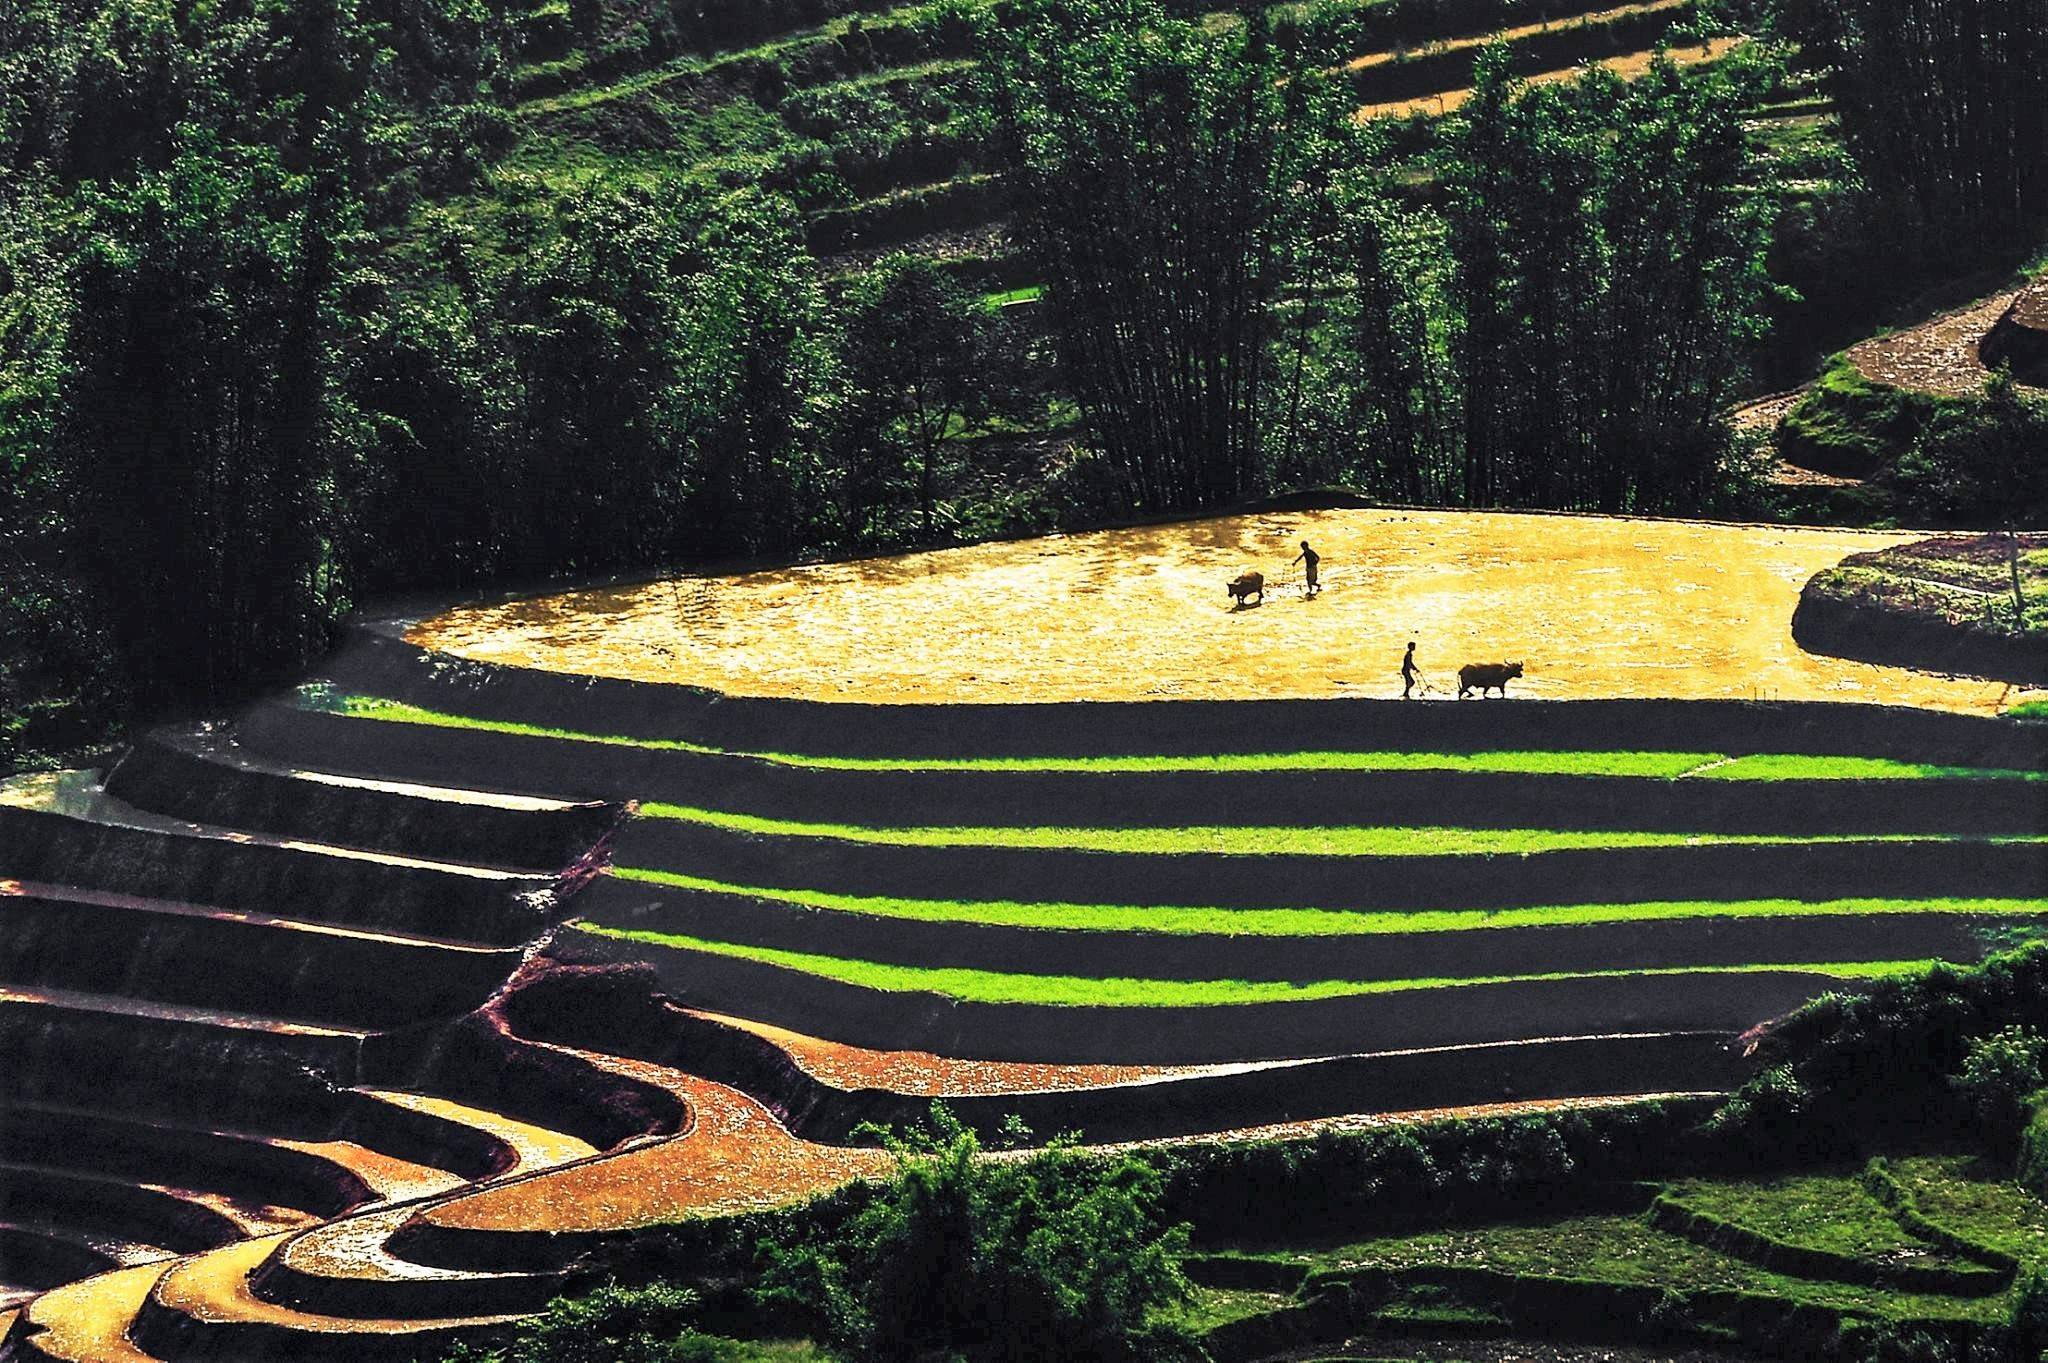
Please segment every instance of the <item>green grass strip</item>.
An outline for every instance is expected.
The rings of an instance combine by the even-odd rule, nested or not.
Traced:
[[[1089,851],[1142,855],[1216,854],[1238,856],[1307,855],[1337,857],[1396,857],[1438,855],[1515,855],[1559,851],[1704,846],[1747,846],[1952,840],[1906,835],[1830,835],[1720,834],[1633,830],[1498,829],[1426,826],[1276,827],[1246,826],[1148,827],[914,826],[896,827],[811,823],[649,801],[640,808],[644,817],[694,823],[738,833],[776,837],[827,838],[886,846]]]
[[[1033,284],[983,294],[983,302],[987,307],[998,308],[1008,305],[1035,301],[1041,298],[1045,291],[1043,285]]]
[[[1872,758],[1768,754],[1737,757],[1709,752],[1522,750],[1446,753],[1395,751],[1327,751],[1200,755],[1136,755],[1087,757],[869,758],[777,753],[741,753],[683,740],[634,738],[465,716],[372,696],[347,695],[333,698],[309,697],[309,703],[360,718],[657,750],[751,757],[784,765],[825,770],[1111,773],[1343,771],[1432,771],[1656,778],[1701,777],[1722,780],[1859,779],[2044,779],[2048,773],[2008,769],[1955,767]]]
[[[732,895],[823,910],[906,920],[1116,933],[1203,934],[1267,937],[1338,936],[1500,929],[1704,918],[1792,918],[1824,915],[1941,914],[2027,918],[2048,914],[2048,900],[1943,898],[1916,900],[1854,899],[1821,900],[1671,901],[1634,904],[1578,904],[1491,910],[1352,911],[1317,909],[1247,909],[942,900],[850,895],[816,890],[742,886],[676,872],[616,866],[611,873],[618,878],[708,893]]]
[[[1808,780],[1996,779],[2003,780],[2040,780],[2048,777],[2048,772],[1934,765],[1865,757],[1789,754],[1755,754],[1726,759],[1686,773],[1691,778],[1757,781]]]
[[[579,930],[615,939],[699,951],[784,967],[839,982],[889,992],[930,992],[978,1003],[1138,1007],[1204,1006],[1299,1001],[1489,984],[1691,974],[1741,974],[1774,971],[1807,972],[1845,980],[1882,978],[1926,970],[1935,963],[1927,960],[1775,964],[1446,978],[1360,981],[1336,980],[1306,982],[1221,980],[1194,981],[1017,974],[968,969],[901,966],[723,942],[689,936],[577,922]]]

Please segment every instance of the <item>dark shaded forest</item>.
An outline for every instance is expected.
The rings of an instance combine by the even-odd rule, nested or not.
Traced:
[[[29,0],[0,18],[0,761],[92,740],[124,717],[233,698],[317,653],[347,610],[387,593],[754,557],[880,550],[1227,503],[1292,487],[1343,483],[1394,501],[1691,514],[1753,509],[1752,473],[1723,423],[1783,289],[1770,267],[1785,217],[1741,116],[1782,74],[1788,48],[1760,42],[1712,69],[1524,87],[1499,53],[1480,61],[1472,98],[1437,129],[1420,191],[1402,129],[1360,122],[1323,56],[1328,32],[1414,3],[1243,12],[1222,23],[1177,17],[1148,0],[1011,0],[965,17],[977,63],[971,121],[1040,305],[1007,310],[931,258],[898,253],[849,271],[820,269],[794,201],[777,188],[682,177],[600,176],[523,220],[515,250],[493,249],[421,206],[475,190],[511,142],[513,23],[499,0]],[[2039,231],[2047,1],[1918,0],[1906,7],[1817,1],[1744,22],[1797,35],[1837,89],[1870,220],[1904,222],[1899,249],[1991,254]],[[657,7],[634,41],[688,50],[743,39],[775,17]],[[1070,434],[1044,459],[988,434]],[[605,7],[570,4],[571,35],[596,42]]]

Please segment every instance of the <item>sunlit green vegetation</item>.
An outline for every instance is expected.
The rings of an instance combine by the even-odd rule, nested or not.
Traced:
[[[2043,779],[2044,773],[2007,769],[1947,766],[1868,757],[1788,754],[1732,755],[1702,752],[1526,750],[1455,753],[1404,751],[1340,751],[1063,757],[872,758],[782,753],[731,753],[786,765],[828,770],[1125,773],[1302,771],[1433,771],[1623,777],[1651,779],[1700,778],[1722,780]],[[497,720],[426,708],[380,697],[351,695],[329,698],[312,695],[308,703],[330,706],[355,717],[660,750],[721,754],[728,751],[688,740],[636,738]]]
[[[1425,826],[1297,827],[1218,826],[1196,827],[1027,827],[1021,826],[891,827],[803,822],[649,801],[640,807],[643,817],[673,820],[760,836],[822,838],[905,847],[974,847],[1084,851],[1147,855],[1190,855],[1385,857],[1445,855],[1517,855],[1560,851],[1671,847],[1816,845],[1832,843],[1926,841],[1913,835],[1813,835],[1729,834],[1626,830],[1503,829]]]
[[[1749,1181],[1680,1180],[1666,1187],[1666,1195],[1685,1208],[1695,1209],[1781,1242],[1869,1260],[1942,1259],[1930,1245],[1908,1234],[1882,1206],[1863,1192],[1852,1171],[1831,1173],[1799,1174]]]
[[[847,984],[893,992],[928,991],[975,1003],[1135,1007],[1210,1006],[1286,1002],[1498,983],[1710,973],[1715,975],[1792,970],[1840,980],[1868,980],[1926,969],[1929,961],[1888,961],[1805,963],[1495,976],[1452,979],[1278,981],[1133,979],[1021,974],[966,969],[902,966],[718,941],[680,934],[585,923],[578,927],[595,935],[717,954],[779,966]]]
[[[610,872],[621,878],[708,893],[733,895],[837,912],[933,922],[956,922],[1077,931],[1264,936],[1300,936],[1481,930],[1701,918],[1770,918],[1830,915],[1947,914],[2030,920],[2048,911],[2048,900],[1947,898],[1896,899],[1672,901],[1625,904],[1575,904],[1487,910],[1352,911],[1315,909],[1254,909],[944,900],[838,894],[819,890],[744,886],[672,871],[624,866]]]
[[[1590,1215],[1384,1237],[1302,1255],[1314,1268],[1340,1270],[1357,1267],[1417,1268],[1447,1262],[1492,1268],[1522,1277],[1653,1285],[1672,1288],[1749,1291],[1801,1301],[1826,1302],[1881,1316],[1954,1316],[1987,1320],[2000,1319],[2006,1308],[2002,1301],[1910,1293],[1782,1274],[1653,1228],[1641,1215]],[[1743,1185],[1730,1186],[1730,1196],[1740,1201]]]

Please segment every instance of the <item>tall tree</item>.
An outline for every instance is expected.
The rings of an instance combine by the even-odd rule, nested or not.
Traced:
[[[1632,83],[1598,72],[1574,84],[1524,89],[1508,79],[1501,56],[1482,61],[1478,88],[1449,131],[1446,204],[1458,331],[1454,351],[1463,401],[1466,501],[1610,510],[1678,510],[1699,506],[1715,486],[1726,438],[1719,417],[1748,344],[1759,336],[1765,290],[1766,204],[1747,188],[1750,163],[1738,114],[1754,87],[1746,70],[1687,77],[1665,62]]]
[[[109,5],[87,25],[73,76],[80,98],[104,99],[120,119],[79,119],[52,168],[78,180],[65,279],[74,310],[66,330],[60,409],[47,446],[68,525],[69,576],[90,592],[139,700],[217,694],[315,647],[346,599],[338,568],[331,485],[355,420],[346,403],[345,282],[359,255],[368,49],[350,0],[302,5],[260,0],[243,6]]]
[[[1511,121],[1512,82],[1510,54],[1498,45],[1480,53],[1471,94],[1451,127],[1452,145],[1444,170],[1449,251],[1455,264],[1452,307],[1459,321],[1454,348],[1462,393],[1462,502],[1472,506],[1495,505],[1503,493],[1499,469],[1511,453],[1512,421],[1508,407],[1514,380],[1504,365],[1517,340],[1518,322],[1509,296],[1514,272],[1509,245],[1512,177],[1518,150]]]
[[[1801,0],[1787,6],[1790,28],[1827,65],[1845,136],[1889,230],[1886,238],[1915,249],[1938,244],[1952,254],[1958,247],[1974,252],[2026,238],[2048,215],[2048,0]]]
[[[1091,440],[1113,467],[1132,505],[1151,509],[1215,504],[1243,497],[1262,481],[1260,418],[1271,374],[1269,309],[1285,283],[1297,188],[1324,172],[1317,162],[1324,145],[1307,121],[1288,116],[1312,74],[1295,66],[1271,42],[1264,17],[1257,14],[1219,34],[1169,18],[1153,0],[1006,0],[983,29],[981,42],[995,154],[1005,176],[1021,244],[1043,277],[1067,382],[1080,404]]]
[[[999,392],[998,320],[992,309],[927,257],[900,254],[889,257],[853,284],[847,296],[845,380],[847,392],[848,469],[841,474],[855,489],[847,506],[856,540],[872,539],[871,517],[886,517],[900,473],[908,470],[920,537],[928,543],[934,534],[939,466],[953,422],[981,416]]]
[[[1434,215],[1403,208],[1375,175],[1369,175],[1347,196],[1346,209],[1350,291],[1339,314],[1347,428],[1360,445],[1355,478],[1378,494],[1417,504],[1455,500],[1456,400],[1444,340],[1447,319],[1442,278],[1442,224]]]

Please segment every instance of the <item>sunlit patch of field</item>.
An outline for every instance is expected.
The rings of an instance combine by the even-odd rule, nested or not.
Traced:
[[[711,687],[731,694],[875,702],[1011,702],[1169,698],[1396,697],[1403,646],[1414,638],[1431,698],[1449,698],[1463,662],[1523,661],[1514,694],[1551,699],[1650,697],[1861,701],[1992,712],[2010,695],[2005,686],[1805,654],[1790,636],[1790,620],[1804,582],[1849,554],[1911,541],[1911,533],[1482,512],[1336,509],[1269,513],[983,545],[894,557],[598,589],[448,612],[414,626],[414,643],[478,659],[533,668]],[[1271,584],[1262,606],[1233,611],[1223,586],[1245,570],[1261,570]],[[1310,599],[1290,562],[1305,537],[1322,553],[1325,591]]]
[[[1752,965],[1539,972],[1459,978],[1282,981],[1221,979],[1193,980],[1045,975],[950,967],[906,966],[719,941],[687,935],[581,923],[581,930],[597,937],[707,953],[777,966],[848,985],[890,993],[930,993],[981,1004],[1031,1004],[1061,1007],[1182,1008],[1296,1002],[1489,985],[1651,977],[1691,974],[1729,975],[1766,972],[1800,972],[1839,981],[1882,979],[1924,971],[1935,963],[1928,960],[1878,960],[1847,962],[1760,962]]]

